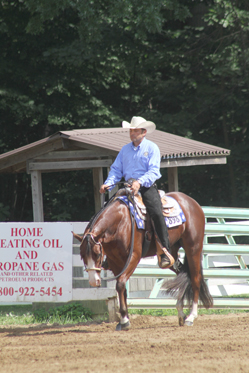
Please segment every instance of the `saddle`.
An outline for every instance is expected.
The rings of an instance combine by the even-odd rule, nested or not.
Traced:
[[[186,221],[181,208],[177,201],[173,197],[167,196],[165,192],[160,189],[158,192],[161,198],[162,206],[162,212],[166,222],[167,223],[168,218],[175,218],[180,217],[180,219],[172,219],[175,220],[172,225],[172,221],[168,227],[179,225]],[[141,194],[139,193],[131,198],[129,194],[127,194],[126,189],[122,188],[115,194],[115,199],[120,199],[128,205],[129,201],[134,207],[135,211],[140,219],[145,223],[149,217],[147,212],[146,207],[143,202]],[[137,227],[143,229],[144,223],[142,227],[141,225]]]
[[[145,238],[143,246],[143,251],[142,256],[145,256],[149,248],[150,244],[153,234],[154,234],[156,246],[159,246],[162,250],[162,246],[156,234],[155,228],[153,223],[150,218],[147,212],[140,193],[133,197],[127,193],[126,189],[120,189],[116,194],[115,197],[121,200],[130,207],[132,213],[135,218],[138,229],[146,229]],[[165,192],[159,189],[162,205],[162,212],[165,218],[165,223],[169,228],[183,224],[186,220],[181,208],[176,200],[171,197],[167,196]]]
[[[167,196],[165,192],[161,190],[158,190],[161,199],[162,205],[162,212],[165,218],[166,217],[175,217],[179,215],[181,211],[181,210],[177,201],[171,197]],[[145,221],[148,219],[148,215],[146,211],[146,207],[143,202],[141,194],[140,193],[135,196],[134,195],[134,199],[136,210],[140,218]]]

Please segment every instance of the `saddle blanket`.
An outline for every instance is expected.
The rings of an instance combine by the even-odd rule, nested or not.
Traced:
[[[167,207],[163,202],[163,213],[167,227],[170,228],[183,224],[186,220],[185,216],[180,206],[176,200],[171,197],[167,196],[168,197],[164,196],[161,198],[167,199]],[[138,229],[145,229],[145,214],[143,217],[142,215],[139,211],[139,207],[137,204],[135,209],[133,205],[133,203],[128,199],[129,198],[125,195],[121,196],[117,196],[117,199],[119,199],[125,203],[130,209],[132,214],[135,218],[135,219]],[[164,210],[166,206],[167,212],[167,217]],[[170,206],[169,210],[168,206]]]

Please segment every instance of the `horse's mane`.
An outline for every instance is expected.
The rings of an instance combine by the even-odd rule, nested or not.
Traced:
[[[95,215],[93,215],[89,221],[88,226],[87,224],[86,230],[88,229],[92,229],[93,223],[93,221],[94,223],[96,219],[97,221],[97,219],[105,208],[107,206],[103,206]]]
[[[117,191],[106,203],[95,215],[93,215],[88,224],[86,228],[86,230],[89,229],[91,231],[93,227],[95,222],[102,213],[109,205],[114,199],[117,193]]]

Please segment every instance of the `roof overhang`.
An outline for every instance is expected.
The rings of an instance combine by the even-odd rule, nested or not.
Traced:
[[[182,159],[174,159],[162,160],[161,163],[160,167],[162,168],[177,167],[183,167],[203,165],[209,165],[226,164],[227,162],[227,158],[223,156],[216,157],[214,156],[212,157],[193,157]]]
[[[129,130],[120,128],[106,128],[98,129],[91,129],[64,131],[59,132],[49,137],[0,155],[0,173],[5,173],[30,172],[33,170],[38,170],[46,172],[52,172],[66,170],[74,170],[98,167],[109,167],[124,144],[130,141],[129,134]],[[156,130],[151,134],[146,137],[155,142],[159,147],[161,155],[161,167],[181,167],[203,165],[226,164],[227,157],[230,153],[230,150],[174,135],[161,131]]]

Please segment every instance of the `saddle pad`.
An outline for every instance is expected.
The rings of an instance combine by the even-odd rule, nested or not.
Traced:
[[[170,228],[183,224],[186,220],[185,216],[180,206],[177,201],[171,197],[174,201],[174,205],[177,204],[178,215],[170,216],[164,216],[167,227]],[[126,195],[124,196],[118,196],[117,199],[119,199],[125,203],[130,209],[132,214],[135,218],[136,223],[138,229],[145,229],[145,223],[144,219],[141,218],[134,207],[131,201],[129,201]]]

